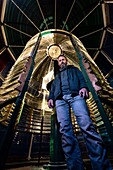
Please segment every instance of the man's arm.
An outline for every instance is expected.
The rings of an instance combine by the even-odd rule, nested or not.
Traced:
[[[50,108],[54,108],[54,88],[55,90],[54,82],[52,82],[49,95],[48,100],[48,107]]]
[[[77,68],[76,73],[77,71],[77,76],[79,80],[80,85],[80,89],[85,88],[87,88],[86,82],[83,75],[81,71]]]
[[[89,98],[89,93],[87,89],[85,88],[83,88],[79,90],[79,95],[84,98]]]
[[[88,98],[89,96],[89,92],[88,88],[86,84],[86,82],[81,71],[78,69],[77,70],[77,74],[80,84],[80,86],[79,95],[84,98]]]
[[[49,99],[48,102],[48,107],[50,108],[54,108],[54,103],[53,99]]]

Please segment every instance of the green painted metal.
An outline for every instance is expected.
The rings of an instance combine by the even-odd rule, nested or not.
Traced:
[[[55,162],[53,163],[57,162],[56,163],[60,162],[64,162],[64,155],[62,150],[61,141],[61,136],[59,130],[58,124],[56,116],[56,114],[52,114],[54,115],[51,115],[51,128],[50,143],[50,162]]]
[[[87,74],[82,62],[83,56],[81,56],[79,52],[78,51],[78,50],[75,46],[74,44],[75,51],[77,52],[77,55],[79,59],[79,64],[82,72],[87,83],[87,85],[90,91],[91,92],[94,99],[98,107],[98,109],[102,118],[103,121],[105,125],[109,136],[111,140],[111,145],[113,145],[113,127],[106,114],[103,107],[101,102],[93,86],[92,85],[92,84]]]
[[[18,114],[19,111],[23,100],[24,98],[25,92],[26,92],[28,87],[28,83],[32,74],[32,73],[34,66],[34,61],[36,54],[40,41],[40,34],[37,39],[37,41],[30,57],[32,58],[32,63],[26,79],[22,92],[19,94],[15,103],[15,108],[13,112],[12,116],[6,131],[3,137],[1,142],[0,143],[0,170],[5,170],[5,163],[7,158],[8,152],[12,142],[15,132],[15,124]]]
[[[51,170],[62,170],[66,169],[67,165],[66,166],[64,154],[62,148],[61,139],[61,135],[59,131],[59,126],[57,120],[56,112],[54,108],[54,112],[53,110],[54,113],[51,116],[51,127],[50,142],[50,161],[48,165],[44,165],[44,169]]]

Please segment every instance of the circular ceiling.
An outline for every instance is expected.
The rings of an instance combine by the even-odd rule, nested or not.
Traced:
[[[0,44],[0,67],[1,75],[0,77],[3,81],[4,73],[4,69],[6,73],[11,67],[17,59],[22,52],[27,42],[34,36],[38,33],[45,30],[54,29],[58,29],[67,31],[78,37],[85,47],[92,58],[96,63],[108,81],[113,86],[113,36],[113,1],[103,0],[69,0],[37,0],[5,0],[0,2],[1,19]],[[54,54],[56,50],[60,54],[60,48],[55,45],[50,48],[50,53],[52,52],[51,49],[54,49]]]

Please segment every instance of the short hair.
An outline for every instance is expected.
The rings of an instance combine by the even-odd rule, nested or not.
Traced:
[[[64,54],[60,54],[57,58],[58,61],[59,57],[61,57],[61,56],[65,58],[67,62],[67,59],[65,55]]]

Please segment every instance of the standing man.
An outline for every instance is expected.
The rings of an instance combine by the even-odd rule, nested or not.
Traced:
[[[80,70],[77,68],[71,65],[67,65],[67,60],[65,56],[61,54],[58,58],[59,71],[54,80],[51,86],[50,94],[48,100],[48,104],[49,108],[54,108],[52,107],[56,106],[57,119],[60,125],[60,132],[62,136],[62,146],[67,164],[68,170],[84,170],[84,167],[78,142],[74,134],[72,125],[70,111],[71,107],[76,117],[77,122],[83,134],[85,139],[89,157],[91,161],[92,169],[93,170],[112,170],[111,164],[107,158],[106,154],[106,150],[103,142],[101,138],[98,133],[97,133],[90,117],[89,114],[88,108],[86,104],[85,98],[88,98],[88,90],[83,76]]]

